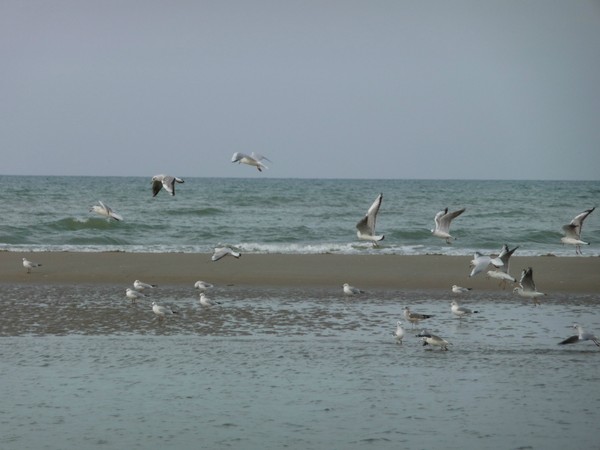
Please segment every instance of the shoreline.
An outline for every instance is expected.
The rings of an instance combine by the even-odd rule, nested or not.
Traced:
[[[409,255],[269,254],[245,254],[238,260],[228,257],[213,263],[208,253],[45,252],[0,252],[0,282],[18,284],[110,284],[129,285],[136,279],[159,285],[193,284],[196,280],[203,280],[219,286],[233,285],[293,287],[333,287],[348,283],[366,289],[401,289],[418,290],[439,289],[448,290],[454,284],[486,291],[502,290],[496,281],[486,278],[484,273],[469,279],[470,256],[425,255]],[[600,293],[600,257],[565,257],[547,256],[525,257],[514,256],[511,260],[510,274],[519,280],[522,268],[531,267],[538,290],[549,294],[553,292]],[[22,264],[23,256],[42,265],[28,274]]]

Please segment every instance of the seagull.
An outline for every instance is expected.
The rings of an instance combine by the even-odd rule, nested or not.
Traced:
[[[90,212],[94,212],[102,216],[106,217],[109,222],[111,218],[117,221],[122,221],[123,217],[112,210],[110,207],[99,200],[99,205],[94,205],[90,208]]]
[[[591,340],[596,346],[600,347],[600,340],[596,336],[591,333],[586,333],[580,325],[575,323],[571,327],[577,329],[579,335],[575,335],[568,338],[559,343],[558,345],[573,344],[582,341]]]
[[[384,239],[384,235],[375,235],[376,218],[383,198],[382,194],[380,193],[368,210],[364,218],[359,221],[356,226],[357,230],[357,235],[359,239],[371,241],[373,246],[377,246],[377,242]]]
[[[133,284],[135,290],[138,291],[143,291],[146,289],[151,289],[157,287],[157,285],[153,284],[148,284],[143,282],[139,280],[135,280]]]
[[[262,172],[262,169],[267,169],[269,168],[262,163],[263,159],[264,160],[271,162],[269,159],[262,155],[253,152],[249,155],[239,152],[235,152],[232,157],[231,162],[243,163],[251,166],[255,166],[258,170]]]
[[[435,223],[435,229],[431,230],[432,234],[435,236],[446,240],[446,243],[451,244],[451,240],[455,238],[449,234],[449,230],[450,226],[452,220],[462,214],[465,210],[465,208],[452,212],[448,212],[448,208],[444,208],[446,210],[440,211],[436,214],[434,219]]]
[[[204,281],[198,280],[194,285],[194,287],[198,289],[202,292],[213,288],[214,286],[211,284]]]
[[[349,295],[356,295],[361,294],[366,292],[362,290],[352,286],[347,283],[343,283],[343,290],[344,294]]]
[[[221,303],[213,300],[212,300],[206,296],[204,292],[201,292],[200,295],[200,303],[202,306],[209,307],[219,304]]]
[[[476,251],[473,258],[470,262],[470,267],[473,267],[468,277],[472,277],[482,272],[490,265],[491,261],[490,256],[484,255]]]
[[[463,294],[468,292],[473,289],[459,286],[457,285],[453,285],[452,288],[452,292],[458,294]]]
[[[212,262],[217,261],[223,258],[228,255],[230,255],[236,258],[240,258],[241,257],[241,253],[235,251],[229,247],[219,247],[214,249],[214,252],[211,258]]]
[[[433,317],[432,315],[421,314],[412,312],[410,311],[409,307],[405,307],[404,310],[404,315],[406,319],[407,320],[413,324],[417,324],[422,320],[424,320]]]
[[[495,269],[487,272],[487,276],[490,278],[494,278],[500,280],[500,284],[504,290],[507,282],[510,281],[516,284],[516,279],[509,274],[509,262],[510,258],[515,251],[515,250],[519,248],[518,246],[510,250],[508,246],[504,244],[500,253],[497,258],[504,264]],[[491,262],[494,264],[494,261]]]
[[[26,259],[27,258],[22,258],[22,265],[27,269],[27,273],[31,273],[31,269],[36,268],[42,266],[42,264],[36,263]]]
[[[562,228],[565,233],[565,236],[561,238],[561,243],[566,244],[575,245],[576,254],[582,254],[581,249],[581,245],[590,245],[590,243],[581,240],[581,234],[583,222],[587,217],[590,214],[595,210],[595,207],[578,214],[569,224],[563,226]]]
[[[132,303],[136,303],[138,299],[146,297],[146,295],[134,289],[128,288],[126,290],[126,297],[130,299]]]
[[[451,309],[452,313],[460,318],[471,314],[478,313],[478,311],[472,311],[471,309],[464,307],[459,306],[457,302],[452,300],[451,305]]]
[[[167,175],[160,174],[152,177],[152,187],[153,197],[155,197],[160,191],[163,188],[173,196],[175,195],[175,183],[184,183],[183,179]]]
[[[152,309],[154,313],[158,316],[159,320],[164,320],[165,316],[169,316],[178,313],[175,311],[171,310],[171,308],[167,306],[159,305],[155,302],[152,302]]]
[[[429,345],[434,346],[438,346],[441,350],[448,351],[447,345],[452,345],[444,339],[438,336],[434,335],[424,330],[416,337],[421,337],[423,342],[423,346]]]
[[[531,298],[536,306],[539,304],[537,298],[546,295],[545,293],[538,292],[534,283],[532,273],[532,268],[531,267],[522,270],[520,282],[520,286],[514,288],[513,292],[525,298]]]
[[[402,322],[401,321],[397,321],[397,326],[395,332],[392,334],[395,336],[396,340],[397,343],[402,344],[402,341],[405,334],[404,330],[402,326]]]

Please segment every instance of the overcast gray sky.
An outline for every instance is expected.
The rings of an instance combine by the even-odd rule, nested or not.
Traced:
[[[591,0],[413,1],[392,0],[336,1],[253,1],[1,0],[0,9],[0,174],[94,175],[152,175],[159,172],[182,176],[361,178],[600,179],[600,2]],[[229,162],[235,151],[263,153],[273,161],[265,173]]]

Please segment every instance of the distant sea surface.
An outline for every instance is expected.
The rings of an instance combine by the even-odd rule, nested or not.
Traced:
[[[0,198],[4,219],[0,224],[0,250],[17,251],[209,252],[219,244],[232,245],[247,253],[284,253],[307,254],[329,253],[352,254],[360,253],[413,255],[428,254],[471,255],[474,251],[498,252],[504,243],[521,246],[517,254],[524,256],[544,255],[575,256],[574,247],[560,244],[561,227],[582,211],[598,205],[600,197],[600,181],[487,181],[405,180],[185,178],[185,183],[177,185],[174,198],[163,190],[153,199],[150,187],[150,177],[78,177],[0,176]],[[383,193],[383,201],[376,229],[386,237],[377,248],[357,239],[355,227],[379,193]],[[434,214],[447,207],[451,210],[466,208],[465,212],[453,222],[451,232],[457,239],[451,246],[431,235]],[[586,219],[582,239],[593,244],[583,249],[584,256],[600,256],[600,210]],[[100,199],[124,217],[123,222],[111,222],[88,211]]]

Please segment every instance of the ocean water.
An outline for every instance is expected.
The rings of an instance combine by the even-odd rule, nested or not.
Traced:
[[[560,244],[561,227],[582,211],[598,205],[600,197],[600,181],[486,181],[251,179],[187,178],[184,184],[178,185],[175,198],[162,191],[152,199],[149,178],[123,177],[30,177],[0,176],[0,204],[5,212],[5,219],[0,224],[0,250],[19,251],[43,251],[210,252],[219,244],[232,245],[247,253],[326,253],[437,254],[470,255],[475,251],[498,252],[503,244],[519,245],[518,255],[546,255],[575,256],[574,248]],[[378,248],[357,239],[355,226],[380,192],[384,195],[377,226],[378,231],[386,236]],[[466,212],[454,221],[450,231],[457,239],[451,246],[431,235],[434,214],[447,207],[452,210],[466,207]],[[583,238],[592,245],[583,249],[585,256],[600,256],[600,212],[593,212],[584,223]],[[125,221],[110,223],[88,211],[97,200],[102,200],[123,216]]]
[[[0,285],[4,313],[0,318],[0,448],[5,449],[297,449],[533,449],[598,448],[597,424],[600,417],[600,349],[589,341],[565,347],[556,344],[574,332],[566,326],[577,320],[592,330],[600,330],[598,295],[556,295],[537,308],[505,291],[472,293],[460,302],[480,311],[465,320],[450,316],[450,293],[417,291],[372,291],[360,298],[345,298],[338,289],[275,289],[226,287],[210,293],[221,305],[208,309],[199,307],[193,287],[163,286],[154,295],[180,312],[160,323],[146,301],[133,305],[123,299],[122,289],[109,286],[46,286]],[[405,324],[406,335],[401,345],[391,336],[405,306],[434,316],[415,330]],[[416,335],[422,326],[452,342],[447,352],[423,347]]]

